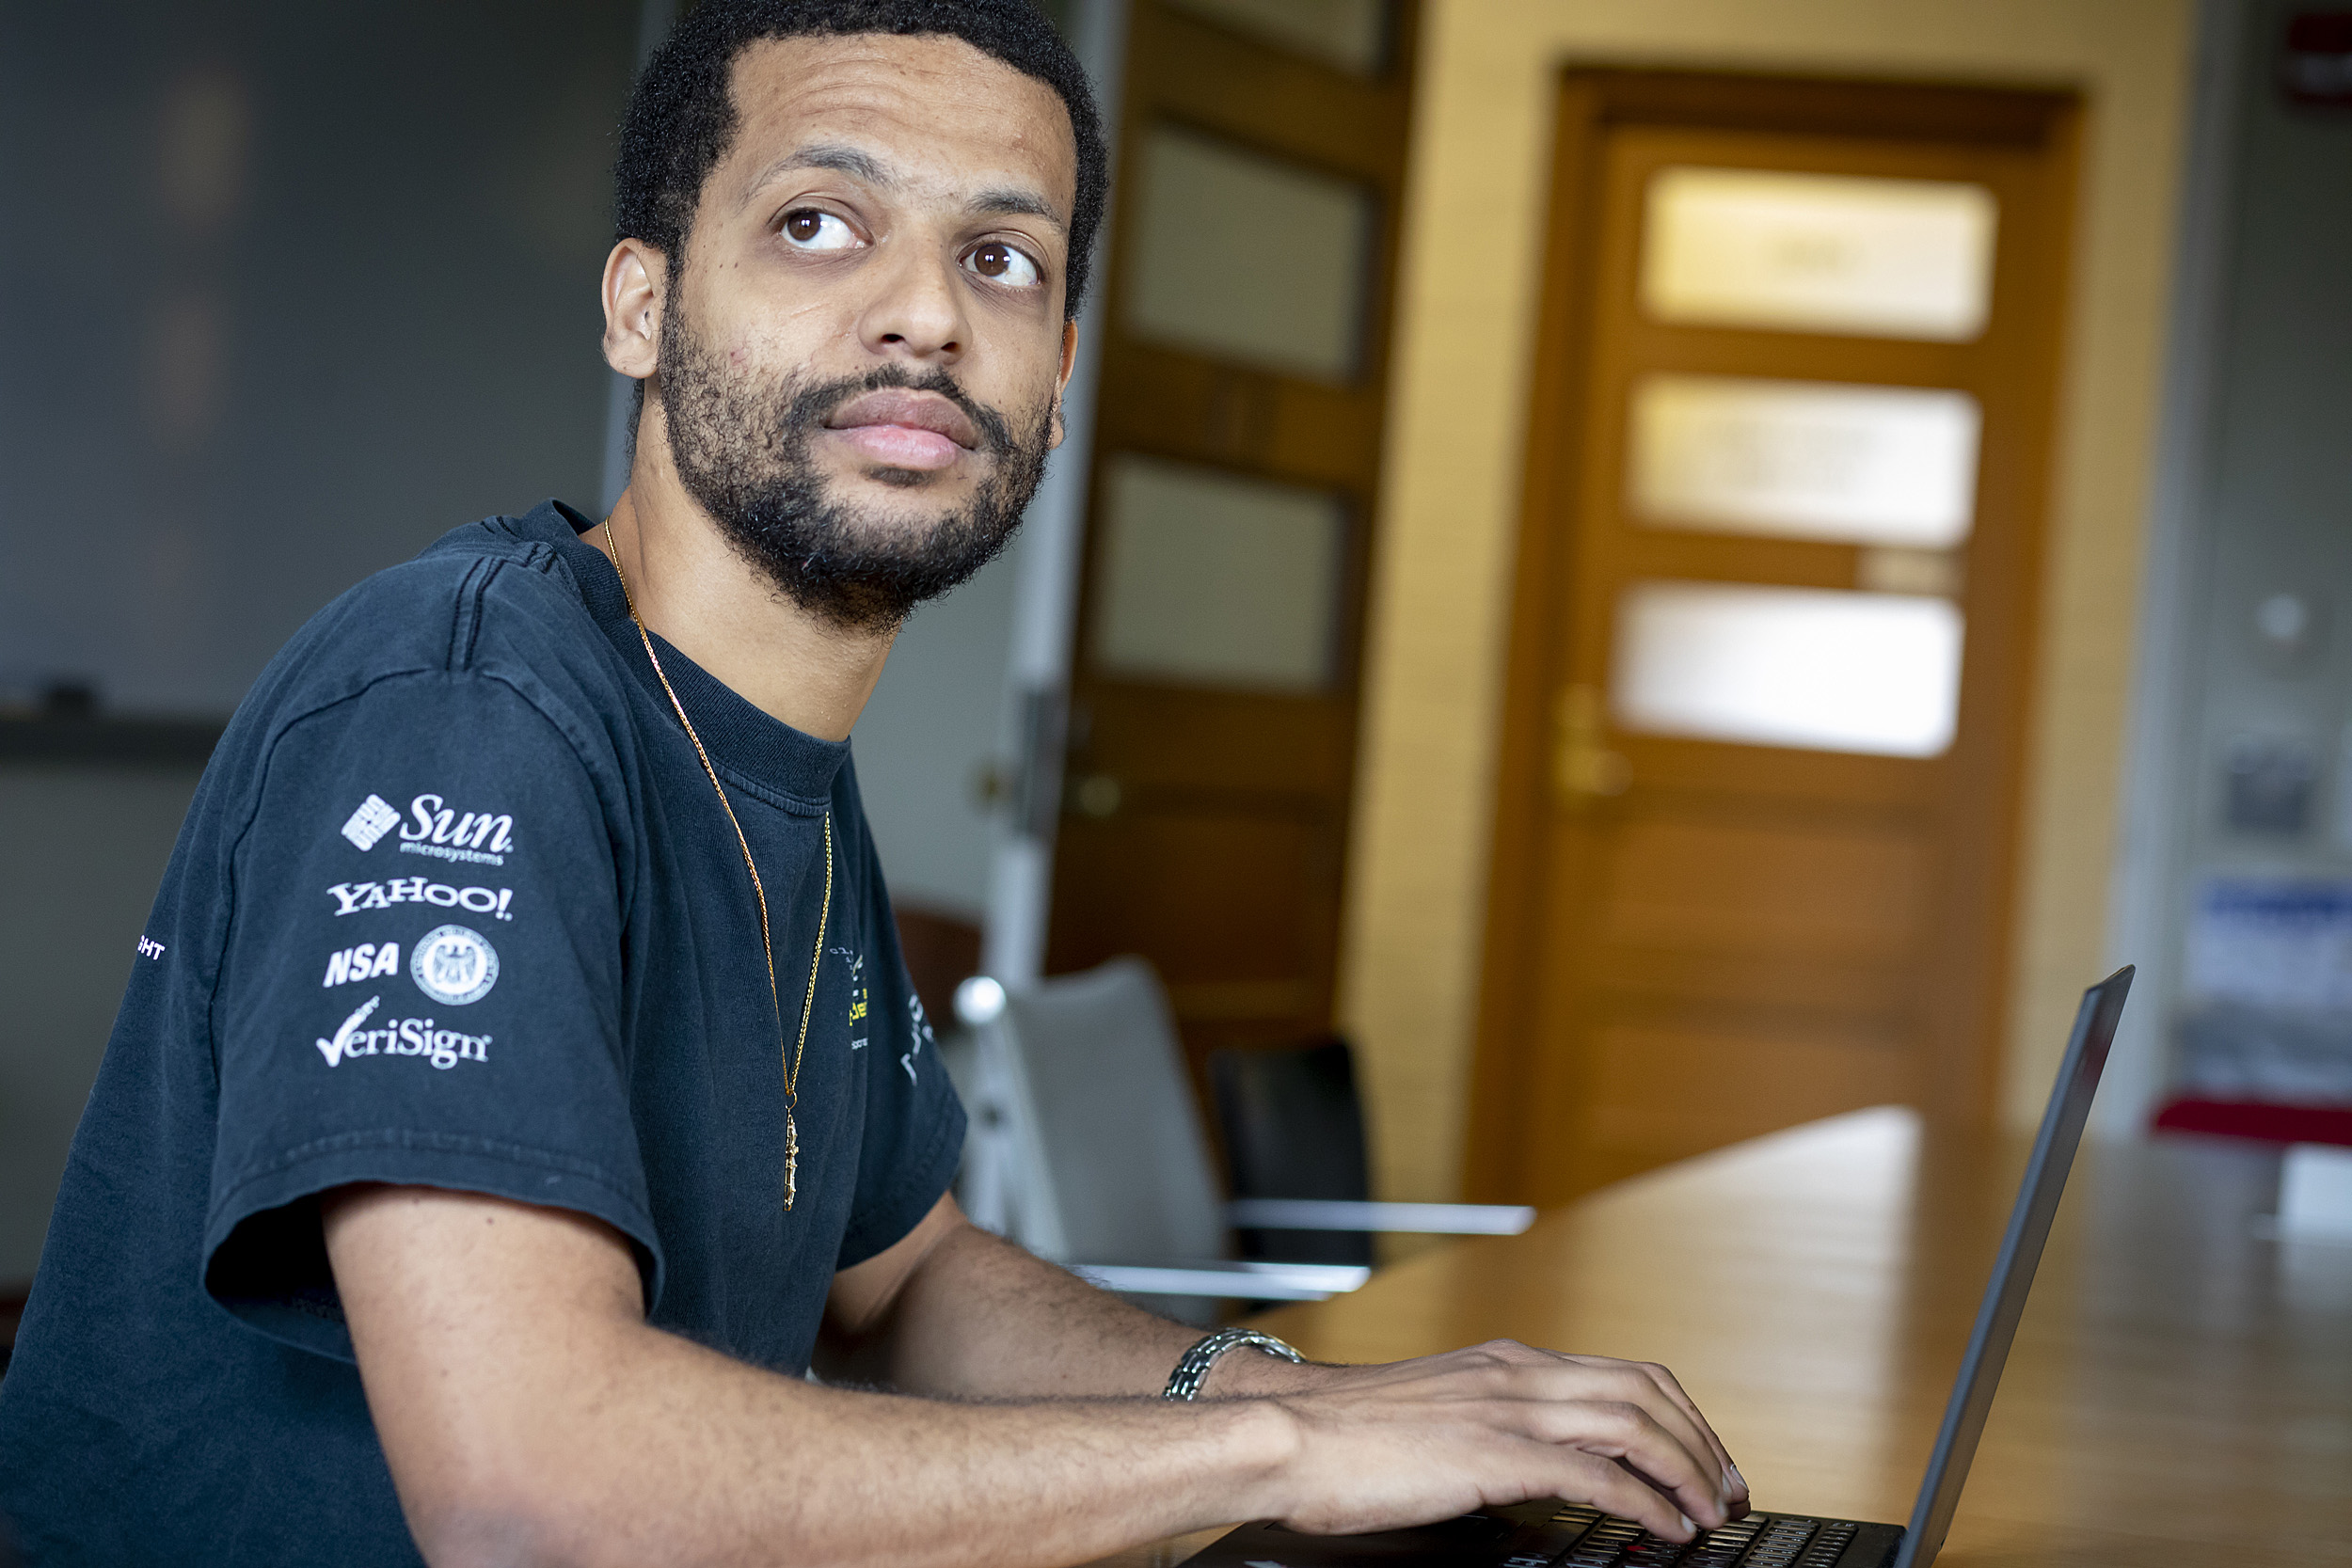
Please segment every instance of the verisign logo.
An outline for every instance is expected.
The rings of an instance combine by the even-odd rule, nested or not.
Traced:
[[[394,1019],[379,1029],[362,1027],[380,1006],[381,995],[370,998],[345,1019],[332,1038],[313,1041],[330,1068],[362,1056],[414,1056],[427,1058],[436,1069],[448,1069],[460,1061],[486,1062],[486,1048],[493,1037],[486,1035],[477,1037],[437,1027],[436,1019]]]
[[[331,1039],[319,1039],[314,1042],[330,1068],[336,1066],[351,1049],[354,1039],[360,1037],[360,1027],[380,1006],[381,999],[379,995],[371,998],[348,1015]]]

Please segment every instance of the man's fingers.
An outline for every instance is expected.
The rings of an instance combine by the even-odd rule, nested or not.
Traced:
[[[1368,1440],[1376,1453],[1401,1439],[1410,1456],[1405,1470],[1442,1481],[1443,1488],[1470,1485],[1493,1501],[1556,1492],[1638,1522],[1662,1539],[1679,1542],[1745,1513],[1745,1491],[1724,1446],[1670,1371],[1657,1365],[1540,1351],[1510,1341],[1496,1341],[1417,1361],[1350,1370],[1338,1386],[1303,1397],[1343,1449]],[[1304,1510],[1301,1526],[1320,1529],[1363,1529],[1413,1513],[1401,1471],[1370,1495]],[[1371,1477],[1344,1461],[1329,1474],[1344,1497]]]
[[[1661,1538],[1680,1543],[1692,1540],[1700,1528],[1667,1497],[1621,1465],[1589,1454],[1572,1453],[1559,1493],[1564,1499],[1587,1503],[1610,1514],[1632,1520]]]
[[[1678,1513],[1717,1525],[1728,1520],[1719,1465],[1703,1447],[1696,1453],[1642,1405],[1625,1402],[1589,1402],[1526,1405],[1526,1434],[1557,1446],[1573,1449],[1626,1465],[1655,1493],[1672,1497]]]
[[[1646,1434],[1609,1428],[1606,1441],[1626,1445],[1598,1451],[1632,1454],[1639,1448],[1650,1472],[1662,1477],[1678,1493],[1685,1511],[1708,1519],[1727,1518],[1734,1502],[1734,1480],[1727,1454],[1681,1388],[1662,1368],[1603,1357],[1565,1355],[1507,1341],[1495,1341],[1418,1364],[1463,1397],[1550,1413],[1516,1429],[1551,1443],[1582,1443],[1579,1433],[1597,1434],[1602,1428],[1578,1428],[1579,1412],[1608,1405],[1642,1411]],[[1670,1444],[1671,1454],[1657,1446]]]
[[[1571,1354],[1532,1348],[1512,1340],[1495,1340],[1436,1360],[1461,1370],[1465,1358],[1483,1373],[1486,1386],[1510,1397],[1573,1402],[1591,1399],[1614,1400],[1640,1404],[1700,1465],[1696,1484],[1713,1508],[1722,1508],[1727,1516],[1745,1513],[1749,1493],[1724,1445],[1670,1370],[1661,1364]]]
[[[1623,1362],[1591,1360],[1561,1364],[1542,1395],[1566,1402],[1603,1400],[1640,1409],[1689,1461],[1688,1478],[1711,1508],[1726,1508],[1731,1501],[1728,1462],[1705,1422],[1684,1400],[1677,1400],[1640,1365]],[[1675,1474],[1676,1484],[1684,1483],[1684,1473],[1678,1466]]]
[[[1744,1503],[1749,1498],[1749,1491],[1725,1446],[1669,1369],[1656,1363],[1636,1363],[1688,1418],[1708,1443],[1712,1453],[1723,1468],[1726,1481],[1726,1494],[1732,1501]]]
[[[1617,1361],[1609,1358],[1567,1356],[1566,1361],[1640,1380],[1644,1403],[1661,1410],[1661,1419],[1692,1452],[1707,1454],[1722,1478],[1717,1488],[1726,1502],[1745,1502],[1749,1490],[1722,1441],[1668,1368],[1659,1364]]]

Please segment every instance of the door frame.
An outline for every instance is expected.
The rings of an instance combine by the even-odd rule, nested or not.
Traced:
[[[1549,816],[1558,606],[1567,605],[1574,531],[1565,524],[1579,493],[1603,150],[1609,132],[1627,125],[1960,142],[2034,148],[2046,155],[2050,181],[2040,237],[2052,264],[2025,273],[2023,293],[1998,308],[2040,319],[2032,362],[2022,368],[2032,407],[2011,486],[2020,498],[2017,630],[1993,670],[1972,648],[1967,678],[2003,687],[1989,742],[1955,763],[1947,788],[1979,804],[1953,816],[1953,879],[1941,890],[1963,946],[1929,1005],[1940,1026],[1922,1060],[1922,1108],[1934,1121],[1973,1128],[1992,1123],[2008,999],[2026,742],[2033,702],[2043,549],[2084,106],[2073,91],[1917,82],[1568,65],[1561,74],[1509,631],[1463,1185],[1475,1201],[1517,1200],[1524,1177],[1519,1153],[1531,1132],[1524,1091],[1543,1045],[1535,1029],[1547,900],[1543,847]]]
[[[1276,483],[1322,488],[1344,496],[1345,530],[1330,691],[1320,696],[1335,720],[1306,794],[1329,796],[1331,875],[1314,913],[1313,973],[1300,982],[1167,983],[1198,1088],[1205,1089],[1204,1054],[1216,1046],[1299,1043],[1332,1028],[1352,842],[1372,568],[1379,513],[1421,25],[1422,0],[1388,0],[1386,56],[1378,72],[1359,78],[1157,0],[1127,0],[1117,174],[1112,255],[1132,255],[1139,162],[1152,123],[1164,123],[1363,185],[1373,193],[1375,231],[1367,254],[1360,369],[1345,382],[1327,383],[1162,344],[1125,326],[1129,268],[1112,263],[1100,274],[1100,408],[1089,437],[1086,525],[1073,568],[1066,667],[1071,721],[1059,759],[1074,774],[1093,770],[1089,752],[1104,689],[1118,688],[1135,705],[1160,703],[1172,724],[1187,721],[1185,691],[1103,674],[1091,662],[1105,488],[1115,455],[1156,457]],[[1041,970],[1057,974],[1072,966],[1058,919],[1071,844],[1057,833],[1057,861],[1044,886]],[[1216,799],[1224,790],[1129,779],[1130,797],[1156,805]],[[1262,705],[1246,693],[1222,693],[1218,699],[1250,710]],[[1293,121],[1278,134],[1265,123],[1276,118]]]

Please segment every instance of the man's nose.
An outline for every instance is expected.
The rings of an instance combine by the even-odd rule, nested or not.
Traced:
[[[954,261],[922,246],[910,245],[898,256],[882,258],[884,264],[874,271],[877,292],[864,313],[860,329],[864,345],[878,356],[946,363],[959,360],[969,339],[964,292],[956,277]]]

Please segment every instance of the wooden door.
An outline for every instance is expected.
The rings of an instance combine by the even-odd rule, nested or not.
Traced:
[[[1261,0],[1136,0],[1131,18],[1091,500],[1046,967],[1057,974],[1137,952],[1160,970],[1194,1065],[1217,1045],[1294,1040],[1330,1027],[1355,745],[1364,576],[1376,495],[1391,291],[1405,149],[1412,8],[1363,0],[1304,8]]]
[[[1958,1122],[1982,1121],[1992,1107],[2070,195],[2074,105],[2055,94],[1639,72],[1565,75],[1515,624],[1468,1185],[1480,1196],[1551,1202],[1657,1164],[1816,1117],[1896,1101]]]

